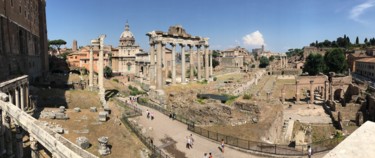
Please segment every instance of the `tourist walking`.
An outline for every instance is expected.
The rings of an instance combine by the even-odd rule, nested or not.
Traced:
[[[209,158],[213,158],[212,153],[209,153]]]
[[[147,119],[151,118],[150,117],[150,113],[147,108],[146,112],[147,116]]]
[[[189,149],[190,149],[190,139],[187,135],[186,138],[186,142],[187,140],[186,144],[186,148]]]
[[[189,136],[189,137],[191,141],[191,147],[193,145],[194,141],[192,134]]]
[[[207,153],[204,153],[204,157],[202,158],[208,158],[208,157]]]
[[[152,112],[151,112],[150,116],[151,114],[151,120],[155,119],[154,118],[154,116]]]
[[[222,153],[224,153],[224,139],[222,139],[221,144]]]
[[[310,145],[308,145],[308,158],[311,158],[312,154],[312,149]]]

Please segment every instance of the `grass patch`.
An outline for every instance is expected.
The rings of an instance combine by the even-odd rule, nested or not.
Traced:
[[[246,100],[248,100],[252,99],[253,95],[251,94],[245,94],[242,98]]]
[[[130,91],[130,95],[133,96],[140,95],[141,94],[145,94],[145,92],[140,90],[137,89],[139,88],[134,87],[130,85],[129,84],[128,88]]]
[[[111,80],[117,83],[119,83],[119,80],[115,78],[116,79],[113,79]]]
[[[199,98],[198,97],[197,102],[201,104],[205,104],[204,99],[203,98]]]
[[[234,96],[226,94],[223,94],[223,96],[227,97],[227,99],[225,103],[225,104],[230,105],[232,105],[234,102],[238,97],[239,96]]]
[[[207,84],[209,82],[206,80],[202,80],[204,81],[198,81],[199,84]]]

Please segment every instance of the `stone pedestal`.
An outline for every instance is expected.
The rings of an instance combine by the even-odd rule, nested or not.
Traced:
[[[102,156],[109,155],[110,153],[110,149],[107,145],[108,141],[108,137],[103,137],[105,136],[98,138],[98,141],[100,145],[99,146],[99,150],[98,150],[100,155]]]

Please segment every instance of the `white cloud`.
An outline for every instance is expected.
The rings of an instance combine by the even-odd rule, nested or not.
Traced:
[[[365,2],[360,4],[353,7],[350,12],[349,18],[362,23],[366,21],[364,21],[359,18],[360,16],[361,15],[368,9],[372,7],[374,7],[375,3],[375,0],[368,0]]]
[[[242,38],[243,40],[244,45],[251,46],[257,46],[266,45],[264,41],[263,35],[257,30],[257,31],[251,33],[246,35]]]

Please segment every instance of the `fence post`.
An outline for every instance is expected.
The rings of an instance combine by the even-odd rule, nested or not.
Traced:
[[[250,141],[246,141],[248,142],[248,149],[250,149]]]
[[[210,136],[210,131],[208,130],[207,129],[208,133],[208,138],[210,138],[210,137],[209,134]]]
[[[219,133],[216,133],[217,137],[216,136],[216,141],[220,140],[219,139],[218,137]]]
[[[275,155],[277,152],[277,147],[275,143],[274,147],[275,145]]]
[[[263,143],[260,144],[261,151],[262,153]]]

